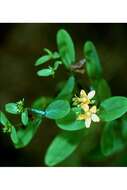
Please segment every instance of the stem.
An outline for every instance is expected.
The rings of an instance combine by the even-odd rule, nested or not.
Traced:
[[[45,111],[32,108],[29,108],[28,110],[36,114],[38,114],[42,116],[46,115],[45,114]]]

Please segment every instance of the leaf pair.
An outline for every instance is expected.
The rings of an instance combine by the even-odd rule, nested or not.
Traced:
[[[59,53],[57,52],[52,53],[51,51],[46,49],[46,50],[48,54],[49,55],[45,55],[41,57],[36,61],[35,66],[38,66],[47,62],[48,61],[53,59],[53,60],[61,58],[61,60],[56,60],[53,67],[49,66],[48,68],[42,69],[37,72],[37,75],[40,76],[46,77],[50,76],[54,76],[56,70],[58,69],[59,65],[64,64],[67,69],[69,69],[71,64],[74,64],[75,60],[75,51],[73,42],[70,36],[65,30],[62,29],[58,31],[57,36],[57,41],[58,49]]]
[[[27,128],[22,128],[16,129],[11,123],[5,115],[4,113],[0,112],[0,123],[4,126],[4,130],[7,130],[4,132],[9,132],[10,134],[11,139],[13,143],[16,148],[21,148],[25,147],[28,143],[29,144],[36,132],[42,121],[43,120],[39,117],[36,117],[33,121],[29,121],[29,122],[26,127]]]
[[[28,112],[27,108],[24,108],[24,100],[22,101],[20,101],[16,103],[9,103],[5,105],[5,109],[8,113],[15,114],[16,115],[21,114],[21,120],[24,126],[25,125],[26,126],[27,125],[29,120],[28,116]]]
[[[58,52],[52,52],[46,48],[44,48],[44,51],[48,54],[41,57],[38,59],[37,60],[35,63],[35,66],[38,66],[47,62],[52,59],[58,59],[60,56]]]
[[[34,136],[42,121],[43,120],[39,117],[35,118],[33,121],[29,121],[29,122],[25,129],[19,129],[16,131],[14,127],[11,134],[11,138],[13,142],[15,147],[18,148],[22,148],[28,145]]]

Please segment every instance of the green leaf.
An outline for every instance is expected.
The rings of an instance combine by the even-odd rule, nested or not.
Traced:
[[[101,139],[101,150],[103,154],[103,155],[108,156],[112,154],[113,152],[114,154],[114,141],[113,128],[114,122],[111,122],[107,123],[104,127]]]
[[[96,80],[93,84],[93,86],[96,91],[96,96],[98,101],[101,102],[106,99],[110,97],[111,97],[111,91],[109,86],[106,80],[102,79],[98,80]]]
[[[62,29],[58,31],[57,36],[57,43],[59,52],[64,65],[68,68],[71,67],[69,66],[75,62],[75,51],[73,42],[70,36],[65,30]]]
[[[21,118],[21,120],[24,126],[25,125],[26,126],[27,125],[29,120],[28,115],[28,110],[26,108],[23,113],[22,111]]]
[[[38,76],[42,76],[45,77],[50,76],[55,74],[54,70],[52,69],[54,68],[49,67],[51,68],[43,69],[39,70],[37,73]]]
[[[58,52],[54,52],[52,55],[53,60],[54,59],[56,59],[60,58],[60,56]]]
[[[11,135],[10,134],[11,138],[11,139],[14,144],[18,143],[19,140],[17,134],[16,129],[12,126]]]
[[[104,127],[103,132],[101,138],[101,150],[103,154],[103,155],[108,156],[109,156],[122,150],[125,146],[125,145],[121,137],[122,137],[121,134],[121,127],[117,121],[111,121],[113,122],[108,122]]]
[[[112,97],[105,100],[101,103],[100,108],[100,114],[101,120],[106,121],[111,121],[121,117],[121,116],[127,112],[127,99],[126,97],[118,96],[114,96],[116,97]]]
[[[51,60],[52,56],[50,55],[45,55],[43,56],[36,60],[38,61],[35,62],[35,66],[38,66],[45,63],[50,60]]]
[[[17,132],[18,142],[14,143],[15,147],[18,148],[22,148],[28,145],[34,136],[42,121],[43,120],[39,117],[35,118],[33,121],[29,121],[29,122],[25,129],[19,129]]]
[[[74,76],[70,76],[68,80],[63,88],[56,98],[59,99],[63,99],[70,100],[72,98],[72,94],[75,86],[75,80]]]
[[[56,71],[58,69],[59,65],[63,64],[62,63],[61,61],[57,61],[54,63],[54,67],[53,70]]]
[[[53,166],[57,164],[58,164],[64,160],[73,153],[80,143],[84,135],[84,134],[85,133],[77,131],[79,132],[64,132],[60,134],[56,137],[55,138],[49,147],[46,153],[45,160],[45,164],[49,166]]]
[[[127,115],[125,114],[121,119],[121,126],[122,132],[122,136],[126,141],[127,139]]]
[[[98,79],[102,77],[102,68],[100,62],[99,57],[97,53],[96,49],[94,45],[91,41],[87,41],[84,46],[84,52],[86,60],[86,67],[87,73],[91,80],[93,80]]]
[[[69,101],[61,100],[57,100],[53,102],[47,107],[46,112],[46,117],[52,119],[60,119],[66,116],[70,111],[70,106],[68,102]]]
[[[83,121],[76,120],[77,117],[75,112],[72,110],[71,110],[69,114],[65,117],[61,119],[57,120],[56,121],[57,126],[62,129],[65,130],[69,131],[73,131],[80,130],[85,128],[85,122]]]
[[[17,114],[18,114],[18,110],[19,111],[16,103],[9,103],[5,105],[5,109],[8,113]]]
[[[4,126],[5,126],[9,123],[11,123],[9,121],[3,112],[0,112],[0,123]]]
[[[9,120],[8,119],[3,112],[0,112],[0,123],[4,126],[3,131],[4,133],[8,132],[9,134],[11,131],[13,126]]]
[[[32,107],[32,108],[41,109],[45,109],[50,102],[51,104],[52,98],[50,97],[46,97],[42,96],[38,98],[33,102]]]

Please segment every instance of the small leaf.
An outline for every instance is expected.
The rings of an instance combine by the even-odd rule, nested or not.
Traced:
[[[4,126],[6,126],[9,122],[9,121],[3,112],[0,112],[0,123]]]
[[[91,41],[87,41],[84,46],[84,52],[86,60],[86,67],[88,75],[92,81],[93,80],[98,79],[102,77],[102,68],[100,62],[99,57],[97,53],[96,49],[94,45]]]
[[[61,61],[57,61],[54,63],[54,67],[53,70],[56,71],[58,69],[59,65],[63,64],[62,63]]]
[[[46,97],[42,96],[38,98],[33,102],[32,107],[32,108],[41,109],[45,109],[50,102],[51,104],[52,98],[50,97]]]
[[[50,68],[39,70],[37,73],[38,76],[41,76],[45,77],[50,76],[55,74],[54,70],[50,67]]]
[[[68,114],[70,110],[70,106],[68,102],[68,101],[61,100],[57,100],[53,102],[47,107],[46,112],[46,117],[52,119],[59,119],[64,117]]]
[[[85,123],[86,122],[77,120],[76,114],[72,109],[69,114],[63,118],[62,119],[56,120],[56,123],[58,127],[64,130],[70,131],[74,131],[84,129],[85,127]]]
[[[52,55],[53,60],[54,59],[56,59],[60,58],[60,56],[58,52],[54,52]]]
[[[12,125],[11,135],[10,135],[13,143],[15,144],[18,143],[19,140],[17,134],[16,130]]]
[[[9,103],[5,105],[5,109],[8,113],[17,114],[19,113],[19,111],[16,103]]]
[[[63,99],[70,100],[72,98],[72,94],[75,86],[75,80],[74,76],[70,76],[68,80],[61,91],[56,98],[57,99]]]
[[[112,97],[105,100],[101,103],[100,108],[100,114],[101,120],[106,121],[111,121],[121,117],[121,116],[127,112],[127,98],[125,97],[119,96],[115,96],[117,97]]]
[[[75,51],[73,42],[70,36],[65,30],[62,29],[58,31],[57,36],[57,43],[59,52],[62,60],[64,64],[68,69],[72,63],[73,64],[75,61]]]
[[[93,87],[96,91],[96,97],[99,102],[101,102],[106,99],[110,97],[111,97],[111,91],[109,86],[106,80],[102,79],[94,81],[93,86]]]
[[[49,166],[53,166],[57,164],[58,164],[64,160],[73,153],[80,143],[84,135],[84,133],[82,132],[64,132],[60,134],[56,137],[55,138],[49,147],[46,153],[45,160],[45,164]]]
[[[29,120],[28,115],[28,110],[26,108],[24,112],[22,112],[21,116],[21,120],[24,126],[25,125],[26,126],[27,125]]]
[[[35,66],[38,66],[45,63],[51,59],[52,58],[51,55],[45,55],[41,57],[35,62]]]
[[[18,142],[17,142],[14,144],[16,148],[22,148],[28,145],[34,136],[42,121],[43,120],[39,117],[35,118],[33,121],[29,121],[29,122],[26,128],[24,129],[20,128],[22,129],[17,130],[17,132]]]
[[[12,129],[13,125],[11,123],[8,119],[3,112],[0,112],[0,123],[4,126],[3,131],[5,133],[10,133]]]

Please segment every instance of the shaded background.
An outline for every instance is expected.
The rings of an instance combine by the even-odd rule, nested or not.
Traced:
[[[96,46],[100,56],[103,65],[105,78],[107,79],[111,87],[113,95],[127,96],[127,49],[126,45],[127,39],[127,24],[54,24],[37,24],[0,24],[0,107],[2,111],[4,108],[4,104],[9,102],[16,101],[24,97],[27,105],[30,105],[34,99],[41,95],[46,96],[54,96],[56,93],[54,86],[58,80],[66,79],[67,74],[63,70],[59,69],[55,79],[49,78],[39,78],[36,74],[36,69],[34,66],[36,59],[43,54],[43,48],[46,47],[52,50],[56,50],[56,39],[55,39],[57,30],[63,28],[69,32],[73,39],[76,46],[77,60],[83,58],[83,46],[85,41],[92,40]],[[53,125],[51,121],[45,121],[38,131],[31,143],[25,148],[18,150],[14,148],[8,136],[0,131],[0,166],[44,166],[43,160],[45,152],[49,144],[58,131],[55,125]],[[80,164],[83,166],[112,166],[114,161],[120,159],[116,157],[109,160],[105,160],[98,163],[85,160]],[[70,157],[70,162],[66,162],[65,166],[75,165]],[[120,154],[120,158],[127,153],[125,152]],[[126,165],[127,161],[123,164]]]

